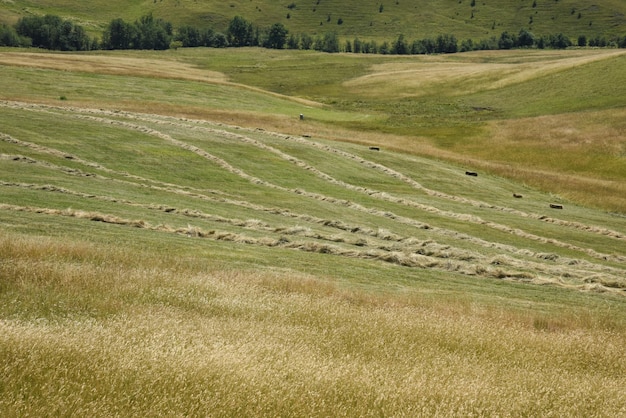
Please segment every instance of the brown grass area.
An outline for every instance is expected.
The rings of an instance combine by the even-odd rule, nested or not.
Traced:
[[[626,156],[626,109],[616,109],[599,112],[591,112],[553,115],[493,122],[490,123],[490,132],[489,137],[493,138],[490,147],[500,143],[502,148],[506,148],[512,145],[521,145],[534,147],[539,146],[544,149],[557,151],[562,158],[563,153],[573,152],[577,153],[597,153],[619,158]]]

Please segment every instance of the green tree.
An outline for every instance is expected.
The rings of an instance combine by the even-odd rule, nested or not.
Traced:
[[[550,35],[548,39],[548,46],[557,49],[564,49],[570,46],[571,46],[571,40],[567,37],[561,33],[554,35]]]
[[[287,45],[288,49],[294,49],[292,50],[299,49],[300,45],[300,43],[299,39],[296,35],[292,34],[291,34],[287,40]]]
[[[172,26],[170,23],[160,19],[155,19],[151,13],[141,17],[140,20],[135,22],[135,27],[137,28],[138,40],[135,42],[138,49],[160,50],[164,50],[168,49],[172,38]]]
[[[521,29],[518,35],[517,40],[517,46],[522,47],[532,47],[535,43],[535,37],[533,33],[525,29]]]
[[[409,49],[403,35],[401,33],[393,44],[391,53],[392,52],[393,54],[404,55],[409,53]]]
[[[134,43],[137,37],[135,28],[132,24],[126,23],[122,18],[116,18],[111,21],[104,30],[103,35],[102,44],[103,48],[115,50],[120,49],[131,49],[136,47]]]
[[[203,45],[202,38],[200,30],[196,28],[189,25],[184,25],[179,27],[173,39],[182,43],[181,47],[197,47]]]
[[[319,46],[321,51],[331,53],[339,52],[340,48],[339,47],[339,40],[337,34],[334,32],[326,32],[321,40]]]
[[[287,28],[281,23],[274,23],[270,29],[268,34],[267,47],[274,49],[282,49],[286,43],[288,32]]]
[[[500,38],[498,42],[498,48],[504,50],[506,50],[514,48],[516,44],[516,40],[512,34],[510,34],[506,31],[504,31],[503,33],[502,31]]]
[[[22,37],[17,33],[14,27],[4,24],[0,25],[0,46],[18,47],[19,46],[30,46],[30,39]]]
[[[458,52],[458,42],[455,36],[450,34],[444,34],[438,36],[435,42],[436,46],[435,48],[436,52],[441,53],[454,53]]]
[[[468,39],[461,41],[460,52],[467,52],[472,51],[476,48],[474,48],[474,43],[472,39],[468,38]]]
[[[301,46],[303,50],[310,50],[313,46],[314,41],[312,37],[308,34],[301,34]]]
[[[63,50],[67,51],[86,50],[90,48],[93,44],[86,32],[81,26],[73,24],[70,20],[64,20],[58,16],[52,15],[46,15],[44,16],[27,16],[19,19],[15,26],[15,30],[19,36],[30,38],[33,46],[54,50]]]
[[[227,33],[229,45],[237,47],[251,46],[253,42],[254,36],[254,30],[253,25],[241,16],[236,16],[230,21]]]

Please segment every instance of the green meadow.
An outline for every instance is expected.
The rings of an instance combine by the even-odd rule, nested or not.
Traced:
[[[623,50],[507,51],[416,57],[365,56],[246,49],[68,53],[0,49],[0,410],[3,416],[621,416],[626,414],[626,297],[626,146],[624,56]]]

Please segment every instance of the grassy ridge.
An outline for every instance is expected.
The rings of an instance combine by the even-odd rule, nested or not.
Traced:
[[[176,24],[208,25],[224,32],[233,16],[240,15],[260,27],[268,27],[277,22],[283,23],[292,33],[308,33],[314,35],[332,31],[351,40],[355,37],[390,41],[403,34],[410,39],[429,37],[444,33],[453,33],[460,39],[470,38],[483,39],[498,35],[505,30],[516,34],[521,28],[527,28],[539,35],[562,32],[574,38],[581,34],[590,37],[623,35],[625,7],[620,0],[605,0],[591,4],[584,0],[537,1],[535,8],[532,1],[505,0],[496,3],[477,1],[474,7],[469,0],[447,0],[443,1],[423,0],[415,2],[346,1],[328,0],[324,1],[308,0],[280,3],[270,1],[258,2],[235,0],[226,3],[188,0],[128,1],[93,1],[88,4],[71,0],[59,1],[39,1],[17,0],[3,3],[4,13],[0,17],[1,21],[11,21],[30,13],[50,13],[77,20],[98,33],[111,19],[119,17],[132,21],[150,12]]]

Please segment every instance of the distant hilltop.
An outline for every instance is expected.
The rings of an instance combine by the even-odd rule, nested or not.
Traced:
[[[10,46],[25,45],[63,50],[104,49],[162,49],[193,46],[262,46],[270,48],[313,49],[329,52],[394,53],[446,53],[479,49],[507,49],[519,47],[562,48],[570,46],[623,47],[626,42],[626,2],[619,0],[599,0],[587,5],[575,0],[456,0],[378,1],[374,2],[325,0],[306,0],[286,2],[236,0],[228,2],[213,2],[196,0],[108,1],[95,0],[86,7],[82,1],[66,2],[62,6],[46,5],[35,7],[25,1],[17,0],[2,5],[0,16],[0,45]],[[26,21],[35,25],[46,16],[55,18],[54,24],[64,25],[63,29],[53,35],[68,37],[72,41],[38,39],[39,31],[18,30],[19,39],[9,32],[20,22]],[[151,37],[140,36],[142,29],[148,28]],[[40,24],[51,26],[50,21]]]

